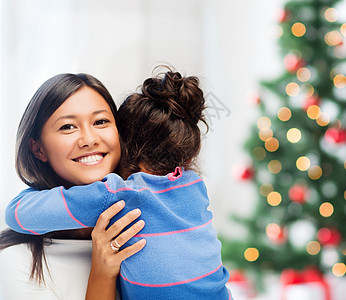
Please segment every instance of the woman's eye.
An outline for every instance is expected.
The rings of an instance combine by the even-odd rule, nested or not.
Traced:
[[[71,124],[66,124],[62,126],[58,129],[61,130],[70,130],[75,129],[75,126]]]
[[[105,119],[99,119],[101,120],[97,120],[95,123],[95,125],[103,125],[110,122],[109,120]]]

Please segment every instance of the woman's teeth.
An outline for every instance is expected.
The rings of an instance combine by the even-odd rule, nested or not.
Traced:
[[[76,161],[80,163],[92,163],[97,162],[101,160],[102,160],[103,156],[99,154],[97,154],[95,155],[85,156],[77,159]]]

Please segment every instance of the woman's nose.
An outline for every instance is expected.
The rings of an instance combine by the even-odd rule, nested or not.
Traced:
[[[77,142],[79,148],[80,147],[91,147],[99,143],[99,136],[94,130],[90,129],[83,129],[81,132],[81,134]]]

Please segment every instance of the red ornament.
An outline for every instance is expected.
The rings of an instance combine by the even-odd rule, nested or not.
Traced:
[[[291,13],[289,11],[285,10],[281,10],[281,12],[280,12],[278,17],[278,21],[281,23],[287,22],[290,18],[291,17]]]
[[[272,224],[268,224],[266,228],[266,233],[269,240],[274,244],[279,245],[284,244],[287,240],[287,229],[274,223],[270,223]]]
[[[319,97],[315,95],[312,96],[307,98],[306,99],[303,105],[303,108],[306,112],[307,110],[311,105],[315,105],[320,106],[320,101],[321,101]]]
[[[303,67],[305,64],[304,60],[291,53],[289,54],[287,54],[284,59],[284,64],[288,72],[292,73],[296,72],[299,68]]]
[[[297,185],[292,186],[289,190],[288,195],[291,201],[303,204],[304,203],[306,202],[308,193],[308,188],[307,190],[306,186],[297,184]]]
[[[256,105],[260,103],[261,102],[260,95],[259,97],[258,93],[252,93],[248,95],[248,99],[250,103]]]
[[[346,129],[340,128],[341,129],[335,128],[329,128],[325,133],[325,139],[330,143],[334,144],[338,144],[345,143],[346,141]]]
[[[254,174],[254,169],[253,171],[252,167],[244,167],[244,168],[240,170],[239,177],[239,179],[244,180],[248,180],[253,178]]]
[[[331,246],[337,246],[340,244],[341,240],[341,235],[339,231],[337,229],[333,228],[322,228],[318,230],[317,235],[318,241],[324,246],[330,245]]]

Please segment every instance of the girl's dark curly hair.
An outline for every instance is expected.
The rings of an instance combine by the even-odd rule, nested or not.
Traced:
[[[195,159],[200,150],[201,142],[201,134],[198,124],[201,120],[208,127],[203,114],[205,103],[203,92],[200,88],[198,78],[193,76],[183,77],[180,73],[169,70],[168,72],[146,79],[141,87],[141,92],[130,94],[120,107],[117,114],[117,125],[120,135],[122,150],[121,173],[129,175],[140,170],[140,164],[155,175],[165,175],[173,171],[178,165],[190,170],[194,165]]]

